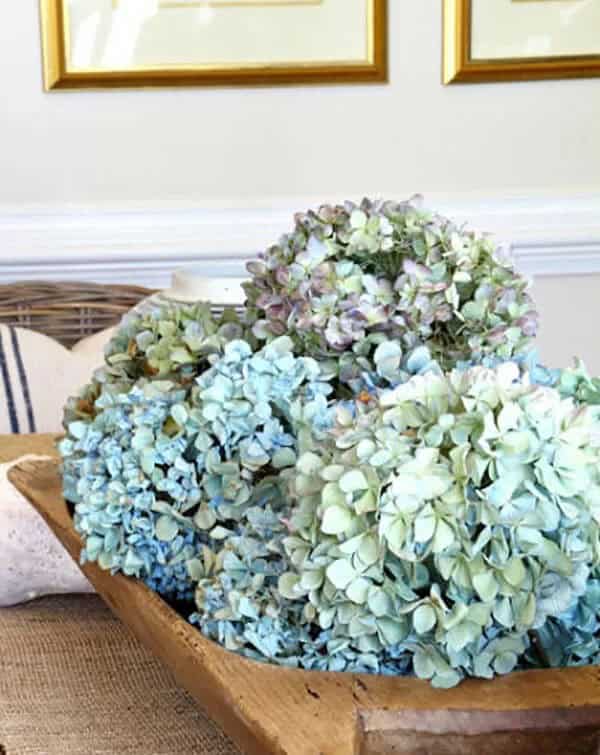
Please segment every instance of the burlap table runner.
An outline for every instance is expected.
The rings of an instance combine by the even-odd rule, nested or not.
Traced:
[[[171,755],[186,754],[237,755],[240,751],[196,706],[168,672],[109,611],[97,596],[81,596],[44,598],[22,606],[0,610],[0,755]]]

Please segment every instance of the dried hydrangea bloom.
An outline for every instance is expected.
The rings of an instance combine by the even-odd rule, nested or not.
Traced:
[[[211,360],[222,351],[227,342],[243,336],[244,330],[234,311],[225,311],[220,317],[214,318],[207,304],[173,305],[168,304],[138,315],[130,314],[107,345],[105,351],[105,364],[95,372],[92,381],[82,389],[79,395],[69,399],[65,408],[63,424],[66,430],[69,423],[76,420],[88,421],[95,415],[94,405],[104,386],[110,386],[111,392],[128,391],[139,379],[154,380],[170,380],[190,393],[194,378],[210,366]]]
[[[268,480],[295,463],[298,442],[305,415],[314,424],[328,421],[327,396],[332,387],[321,379],[318,365],[312,359],[293,356],[290,339],[278,339],[255,353],[247,342],[239,340],[222,343],[209,359],[210,368],[203,368],[204,356],[185,365],[202,371],[196,376],[186,370],[185,381],[169,361],[164,374],[177,375],[179,381],[141,377],[131,386],[102,382],[91,413],[67,423],[67,436],[60,445],[64,463],[65,497],[76,504],[74,522],[84,540],[83,559],[96,561],[101,567],[139,577],[160,593],[179,598],[192,598],[192,582],[198,579],[198,553],[229,548],[247,525],[269,520],[270,502],[278,488]],[[198,355],[205,351],[198,343]]]
[[[101,379],[105,382],[135,382],[138,378],[169,379],[185,384],[209,366],[211,356],[222,352],[225,343],[243,336],[244,330],[234,310],[226,310],[218,317],[213,316],[208,304],[171,304],[167,303],[137,315],[130,314],[106,347],[105,358],[106,366],[101,372]]]
[[[552,379],[563,397],[572,397],[576,402],[593,406],[600,405],[600,378],[590,376],[581,360],[577,360],[574,367],[553,371]]]
[[[537,318],[523,278],[498,254],[491,240],[465,231],[446,219],[421,210],[412,202],[371,201],[365,198],[360,205],[327,206],[295,216],[295,229],[263,254],[261,260],[247,265],[253,279],[245,286],[255,335],[265,339],[287,333],[311,356],[335,357],[338,370],[355,373],[354,362],[359,357],[368,364],[375,347],[381,342],[381,336],[413,347],[423,342],[443,368],[454,367],[458,361],[479,360],[493,354],[505,360],[528,350],[537,326]]]
[[[186,453],[194,440],[177,425],[176,417],[186,401],[186,392],[171,382],[141,380],[128,390],[113,391],[109,384],[94,401],[94,417],[89,421],[75,420],[67,425],[67,435],[61,442],[59,448],[63,458],[63,481],[65,498],[75,504],[74,523],[83,540],[82,561],[96,561],[101,568],[141,578],[151,587],[162,594],[181,599],[191,598],[191,586],[185,563],[194,556],[199,546],[198,535],[185,516],[201,499],[201,491],[195,465],[186,460]]]
[[[279,587],[283,596],[304,604],[305,617],[354,650],[384,658],[388,652],[410,651],[414,673],[438,686],[454,685],[464,676],[492,677],[531,662],[530,632],[547,632],[550,626],[562,631],[564,657],[590,657],[590,627],[597,618],[590,604],[594,587],[588,580],[597,570],[600,511],[600,407],[578,404],[552,388],[533,385],[514,363],[493,369],[478,367],[465,371],[417,376],[356,413],[341,408],[330,442],[300,457],[291,490],[298,504],[285,545],[293,569],[281,576]]]
[[[527,654],[528,664],[540,666],[562,666],[600,664],[600,647],[598,641],[600,634],[600,568],[597,566],[591,570],[584,594],[578,602],[572,605],[570,609],[558,617],[550,617],[546,624],[535,632],[536,642],[535,647],[537,652]],[[552,383],[564,398],[572,398],[577,404],[597,407],[600,403],[600,379],[591,377],[582,362],[578,361],[575,367],[551,371]]]
[[[250,657],[291,659],[306,642],[315,656],[319,656],[318,648],[302,625],[297,606],[284,607],[277,593],[278,579],[286,567],[282,542],[288,531],[287,517],[292,515],[284,484],[285,471],[294,468],[299,451],[314,440],[313,429],[331,427],[332,420],[327,400],[333,388],[322,378],[318,363],[310,358],[293,356],[291,339],[281,336],[255,354],[244,341],[231,342],[226,349],[224,357],[197,381],[192,401],[200,427],[196,445],[205,454],[204,499],[193,519],[206,535],[196,558],[189,563],[189,570],[196,583],[196,613],[191,617],[206,636]]]

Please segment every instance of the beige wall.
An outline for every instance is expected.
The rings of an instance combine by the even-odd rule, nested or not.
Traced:
[[[37,0],[7,2],[0,30],[0,67],[3,81],[0,108],[0,203],[41,202],[106,202],[181,199],[191,200],[304,196],[408,195],[418,191],[427,195],[563,192],[598,189],[600,172],[598,133],[600,118],[600,81],[584,80],[442,87],[440,82],[441,38],[441,3],[437,0],[390,0],[390,85],[219,89],[41,93]]]
[[[249,242],[231,228],[204,242],[201,221],[186,236],[177,220],[169,233],[151,216],[133,243],[129,227],[113,218],[111,226],[101,212],[86,225],[77,212],[66,220],[59,215],[71,204],[118,209],[131,203],[197,206],[270,205],[270,197],[289,207],[298,206],[294,197],[344,198],[368,194],[401,197],[421,191],[434,207],[436,202],[474,204],[515,197],[544,203],[544,196],[568,198],[600,191],[600,79],[484,85],[441,86],[441,3],[437,0],[390,0],[390,85],[311,87],[53,92],[42,92],[37,0],[20,0],[6,4],[0,31],[0,69],[2,76],[0,111],[0,266],[30,253],[36,263],[13,274],[21,277],[38,270],[37,259],[52,262],[67,249],[95,259],[94,275],[110,250],[116,254],[129,247],[146,262],[159,251],[211,253],[224,248],[231,254]],[[600,374],[600,350],[595,348],[600,321],[599,276],[560,276],[537,279],[533,290],[541,313],[540,354],[549,364],[566,364],[574,353],[582,355],[596,373]],[[576,219],[569,225],[581,233],[574,208],[567,209],[562,200],[549,206],[533,233],[552,243],[557,235],[556,224],[566,212]],[[582,232],[596,243],[600,238],[600,201],[597,221],[592,207]],[[503,205],[502,224],[505,239],[521,220]],[[36,204],[56,209],[43,222],[34,217]],[[471,218],[477,226],[494,227],[494,211],[488,219]],[[10,208],[16,206],[27,216],[16,224]],[[138,274],[134,263],[118,276]],[[64,267],[48,274],[65,277]],[[262,238],[260,221],[255,236]],[[570,243],[570,230],[562,239]]]
[[[539,351],[542,361],[549,366],[567,366],[573,362],[573,357],[577,356],[583,359],[589,371],[596,375],[600,375],[600,275],[562,276],[537,278],[534,282],[532,293],[540,313]]]

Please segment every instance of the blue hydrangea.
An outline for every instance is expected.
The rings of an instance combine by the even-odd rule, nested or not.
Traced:
[[[199,546],[198,534],[184,513],[200,499],[199,479],[194,466],[174,463],[190,449],[194,439],[178,431],[174,436],[169,426],[173,410],[185,399],[185,392],[169,382],[145,381],[124,392],[105,390],[95,402],[96,415],[92,422],[75,421],[69,424],[67,437],[60,444],[64,469],[63,475],[65,498],[76,504],[74,522],[84,541],[81,560],[97,562],[102,568],[142,578],[162,593],[182,598],[190,596],[190,584],[185,564],[196,553]],[[180,526],[176,530],[168,526],[163,509],[167,502],[169,511],[178,511]]]
[[[280,506],[281,490],[271,480],[278,480],[281,471],[294,466],[306,423],[330,424],[327,401],[332,386],[322,380],[315,360],[293,356],[289,339],[281,338],[255,353],[247,342],[233,339],[212,357],[213,365],[189,382],[142,377],[129,388],[120,383],[101,382],[91,413],[74,419],[67,424],[67,436],[61,443],[65,498],[75,504],[75,525],[85,541],[81,559],[95,561],[103,568],[141,578],[160,593],[182,599],[192,597],[190,565],[205,548],[219,548],[251,527],[266,535],[277,523],[272,512]]]

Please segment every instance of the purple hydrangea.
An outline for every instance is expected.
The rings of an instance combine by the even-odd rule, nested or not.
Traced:
[[[325,206],[295,216],[295,228],[248,267],[252,278],[246,287],[251,322],[257,338],[269,339],[286,333],[299,344],[302,352],[320,358],[334,357],[340,370],[348,372],[357,360],[368,361],[382,340],[392,339],[410,348],[424,343],[442,368],[451,368],[461,361],[476,361],[492,355],[505,360],[528,351],[537,327],[537,317],[524,280],[499,253],[490,239],[462,229],[444,218],[420,209],[415,202],[374,201],[365,199],[358,205],[348,202],[338,206]]]

